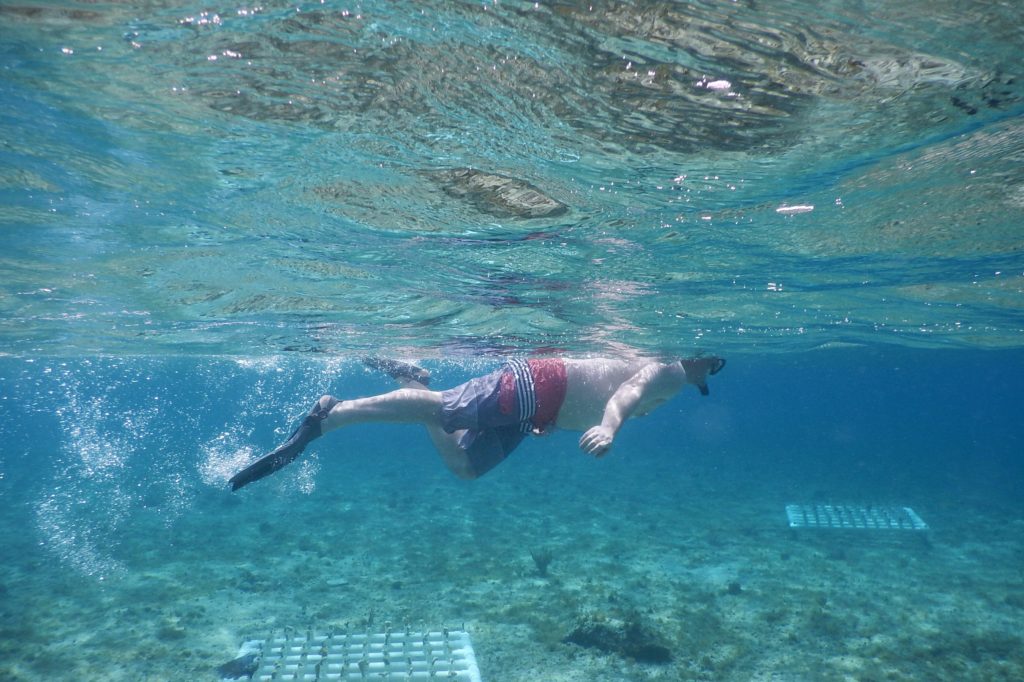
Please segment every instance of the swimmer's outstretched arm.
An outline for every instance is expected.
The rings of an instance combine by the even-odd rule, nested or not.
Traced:
[[[643,415],[671,398],[687,384],[694,384],[702,395],[708,395],[707,377],[718,373],[725,365],[725,360],[715,356],[707,356],[666,363],[651,363],[643,367],[632,377],[621,384],[606,404],[601,424],[590,428],[580,439],[580,446],[583,451],[598,457],[604,456],[611,448],[616,434],[624,422],[641,406]]]
[[[686,372],[677,361],[671,364],[653,363],[647,364],[629,379],[622,383],[606,403],[601,424],[588,429],[581,438],[579,444],[582,451],[601,458],[610,450],[616,434],[623,424],[635,411],[640,404],[649,400],[655,403],[652,408],[677,393],[686,384]]]

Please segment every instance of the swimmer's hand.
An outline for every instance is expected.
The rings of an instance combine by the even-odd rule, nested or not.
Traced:
[[[579,444],[581,449],[585,452],[599,458],[603,457],[611,449],[615,435],[615,432],[610,428],[602,425],[598,425],[587,430],[581,438]]]

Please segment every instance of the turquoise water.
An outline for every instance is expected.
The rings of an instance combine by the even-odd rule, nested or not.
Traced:
[[[6,679],[209,680],[246,638],[313,626],[382,631],[384,621],[469,630],[485,680],[1014,680],[1023,678],[1024,439],[1018,390],[1024,375],[1024,89],[1020,65],[1024,12],[1016,3],[974,2],[277,3],[231,4],[0,2],[0,539],[0,677]],[[392,387],[357,361],[366,353],[421,358],[441,389],[497,366],[509,354],[680,356],[708,351],[730,359],[705,399],[690,390],[644,420],[625,425],[613,455],[598,462],[580,455],[573,432],[528,441],[492,474],[471,483],[451,477],[416,426],[358,426],[327,437],[288,470],[232,496],[224,484],[239,467],[281,442],[318,394],[369,395]],[[789,531],[784,505],[821,502],[910,506],[931,526],[927,533]],[[672,654],[668,662],[565,641],[584,623],[632,632]],[[543,572],[530,554],[553,557]]]

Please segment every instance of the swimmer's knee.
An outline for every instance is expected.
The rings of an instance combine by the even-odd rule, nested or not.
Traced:
[[[473,480],[479,476],[466,451],[458,445],[450,438],[435,439],[438,451],[444,463],[451,473],[461,480]]]
[[[480,477],[478,473],[470,467],[449,467],[456,477],[462,480],[474,480]]]
[[[446,463],[450,471],[460,480],[474,480],[479,478],[480,474],[473,465],[470,459],[465,452],[460,450],[460,456],[450,458],[446,458]]]

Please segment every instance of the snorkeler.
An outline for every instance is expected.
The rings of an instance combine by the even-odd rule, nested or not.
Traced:
[[[273,473],[294,460],[311,441],[334,429],[353,424],[371,422],[423,423],[447,467],[460,478],[476,479],[504,460],[528,434],[543,435],[556,428],[585,432],[578,443],[583,451],[598,458],[608,453],[623,422],[630,417],[646,415],[692,383],[707,396],[707,376],[719,373],[726,360],[712,356],[655,363],[649,360],[541,358],[508,361],[502,368],[445,391],[429,390],[430,372],[414,365],[392,360],[369,358],[364,363],[385,372],[404,386],[389,393],[351,400],[322,396],[286,442],[232,477],[229,482],[233,491]]]

